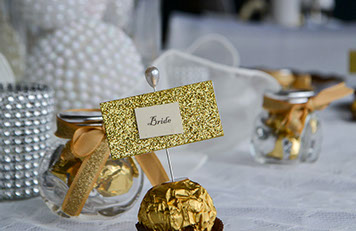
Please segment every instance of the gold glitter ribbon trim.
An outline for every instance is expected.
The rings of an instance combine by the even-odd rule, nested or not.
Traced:
[[[105,138],[105,134],[102,128],[88,128],[84,127],[76,130],[71,141],[71,151],[76,158],[85,158],[74,179],[67,193],[62,205],[62,210],[67,214],[73,216],[78,216],[80,213],[101,171],[110,155],[110,151]]]
[[[57,118],[57,130],[55,135],[61,138],[71,139],[69,142],[69,148],[65,148],[63,152],[71,152],[72,155],[78,158],[84,159],[66,195],[62,205],[62,210],[67,214],[73,216],[78,216],[82,210],[91,190],[92,190],[94,185],[110,154],[110,150],[107,142],[104,128],[99,126],[80,126],[74,123],[67,122],[58,117]],[[161,163],[153,151],[142,156],[136,156],[138,162],[153,186],[169,181],[169,179]],[[70,111],[76,112],[81,111],[101,111],[97,109],[75,109]]]
[[[277,132],[283,130],[291,133],[296,136],[298,136],[302,133],[307,115],[311,112],[317,110],[322,110],[326,108],[330,103],[334,101],[342,98],[353,93],[353,89],[347,87],[344,82],[325,89],[315,96],[309,99],[307,103],[301,104],[292,104],[288,102],[278,100],[270,98],[265,96],[264,99],[263,107],[272,115],[282,116],[283,120],[279,124],[274,126]]]

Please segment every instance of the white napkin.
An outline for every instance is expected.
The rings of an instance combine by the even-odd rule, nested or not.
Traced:
[[[253,128],[253,122],[262,108],[263,93],[267,90],[277,91],[280,87],[274,78],[263,72],[230,66],[219,63],[184,52],[176,50],[169,50],[165,52],[153,62],[153,66],[156,66],[160,71],[160,81],[158,89],[163,89],[176,87],[202,81],[213,80],[215,92],[224,131],[225,135],[223,137],[182,146],[181,148],[185,148],[191,152],[210,153],[223,152],[231,150],[238,144],[250,136]]]

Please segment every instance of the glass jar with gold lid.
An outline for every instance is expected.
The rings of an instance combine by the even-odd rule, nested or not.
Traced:
[[[320,122],[315,112],[308,109],[308,102],[310,98],[314,96],[314,91],[304,90],[286,90],[275,93],[267,93],[264,98],[264,108],[262,112],[258,117],[255,122],[254,128],[251,141],[251,153],[255,160],[261,163],[280,163],[282,164],[300,162],[313,162],[318,159],[321,147],[322,134],[320,128]]]
[[[132,207],[138,198],[142,190],[143,182],[143,172],[135,160],[131,157],[122,159],[113,160],[109,155],[100,168],[91,182],[86,182],[87,178],[91,177],[90,167],[82,168],[83,164],[89,166],[87,157],[78,157],[71,152],[73,139],[59,139],[57,149],[52,153],[46,156],[40,165],[40,194],[47,205],[55,214],[68,218],[77,218],[81,220],[99,220],[112,218],[126,211]],[[65,121],[65,123],[79,127],[101,127],[102,119],[100,113],[90,112],[65,112],[57,115],[57,136],[61,137],[58,133],[58,127],[62,126],[58,121]],[[85,187],[88,193],[87,198],[78,198],[82,201],[77,204],[76,191],[81,195]],[[64,205],[68,198],[70,202],[65,209]],[[84,181],[77,180],[83,174]],[[75,183],[77,187],[72,188]],[[70,193],[72,198],[69,198]]]

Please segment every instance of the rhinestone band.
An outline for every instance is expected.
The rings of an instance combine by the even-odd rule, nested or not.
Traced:
[[[39,174],[38,167],[44,156],[50,147],[51,131],[51,125],[53,120],[54,104],[54,93],[48,86],[37,84],[10,84],[5,86],[0,84],[0,109],[2,112],[0,116],[0,200],[21,199],[33,197],[39,195],[38,182],[37,178]]]
[[[34,197],[39,195],[39,189],[37,185],[35,186],[27,187],[12,189],[0,189],[0,200],[12,200],[29,198]]]

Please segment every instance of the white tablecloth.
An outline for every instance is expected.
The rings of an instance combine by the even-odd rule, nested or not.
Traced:
[[[356,230],[356,156],[355,145],[356,123],[349,120],[350,113],[343,107],[346,102],[352,100],[350,97],[319,113],[322,119],[324,140],[322,152],[319,160],[313,164],[304,164],[283,166],[277,165],[261,165],[254,162],[249,154],[249,144],[248,140],[229,153],[218,153],[209,156],[205,164],[198,169],[193,170],[193,165],[188,167],[193,171],[185,174],[205,187],[213,198],[219,217],[225,222],[225,230],[271,230],[275,231],[280,230],[306,231],[313,230],[323,231],[330,230]],[[0,203],[0,230],[94,230],[118,230],[123,231],[130,230],[134,231],[139,203],[132,209],[115,220],[108,222],[83,223],[61,218],[53,215],[40,198],[21,201]],[[187,167],[175,160],[175,169],[178,175],[184,174]],[[148,181],[145,182],[144,193],[149,187]]]

